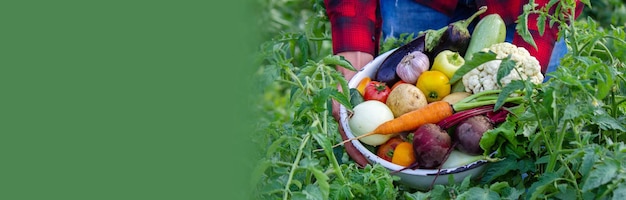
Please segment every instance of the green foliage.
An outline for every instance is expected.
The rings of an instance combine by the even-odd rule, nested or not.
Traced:
[[[581,17],[585,18],[589,17],[594,19],[601,27],[608,28],[615,25],[620,26],[626,25],[626,3],[622,0],[586,0],[593,6],[588,6],[584,7]]]
[[[264,16],[269,24],[263,33],[269,38],[260,48],[257,86],[259,103],[256,111],[261,113],[254,140],[260,159],[253,174],[251,185],[255,199],[496,199],[623,199],[626,195],[626,80],[626,47],[624,26],[608,26],[589,17],[570,23],[565,20],[574,1],[550,1],[548,6],[555,10],[557,14],[548,14],[549,8],[539,9],[533,4],[526,5],[517,30],[528,42],[533,42],[526,25],[529,14],[534,13],[546,22],[538,24],[540,30],[558,25],[570,51],[561,61],[561,67],[548,75],[552,78],[545,83],[536,85],[526,80],[513,82],[502,89],[496,103],[499,107],[510,94],[519,94],[523,104],[511,109],[512,114],[497,128],[485,133],[480,145],[487,152],[496,152],[486,170],[479,179],[472,181],[468,176],[461,184],[435,185],[430,191],[418,191],[398,184],[388,170],[379,165],[360,167],[350,159],[343,148],[330,148],[340,140],[337,123],[331,115],[331,98],[350,109],[351,105],[346,80],[335,70],[336,66],[352,69],[351,65],[340,57],[332,55],[330,47],[330,29],[320,0],[305,2],[264,0],[262,5],[271,8]],[[492,52],[479,52],[460,69],[453,79],[483,63],[496,58]],[[411,34],[381,42],[381,53],[395,48],[412,40]],[[498,77],[504,77],[515,62],[504,57]],[[582,1],[589,5],[597,1]]]
[[[379,54],[381,54],[399,47],[410,42],[411,41],[416,38],[413,34],[401,33],[403,34],[400,34],[399,38],[393,37],[389,37],[385,39],[385,40],[381,42]]]
[[[254,140],[261,158],[253,174],[251,185],[255,199],[393,199],[399,194],[393,183],[394,179],[385,168],[379,165],[368,166],[364,168],[358,167],[356,163],[348,159],[344,149],[340,148],[332,149],[332,145],[340,140],[337,123],[330,113],[331,98],[350,109],[351,107],[347,82],[335,68],[337,66],[354,70],[350,63],[338,56],[332,56],[328,45],[330,41],[328,29],[325,29],[327,22],[325,17],[318,15],[316,16],[303,16],[307,21],[302,31],[282,32],[263,44],[258,57],[259,68],[257,76],[258,97],[262,100],[257,109],[262,116],[257,126]],[[319,13],[319,11],[306,13]]]

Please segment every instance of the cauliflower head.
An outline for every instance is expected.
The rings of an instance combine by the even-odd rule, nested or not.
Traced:
[[[507,42],[495,44],[480,51],[487,52],[490,50],[497,54],[496,59],[503,59],[510,55],[512,60],[516,61],[516,70],[512,70],[508,76],[501,78],[501,84],[504,86],[510,83],[514,80],[520,80],[527,79],[536,84],[542,83],[544,79],[539,62],[535,57],[531,56],[529,52],[524,47],[519,47]],[[463,76],[462,79],[464,85],[467,92],[477,93],[486,90],[502,89],[497,83],[497,72],[500,66],[501,60],[493,60],[480,65]]]

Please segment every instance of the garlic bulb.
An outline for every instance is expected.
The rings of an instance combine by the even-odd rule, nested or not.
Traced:
[[[418,78],[424,71],[428,71],[430,64],[428,57],[420,51],[413,51],[405,56],[397,66],[396,71],[397,74],[404,82],[412,84],[416,84]]]

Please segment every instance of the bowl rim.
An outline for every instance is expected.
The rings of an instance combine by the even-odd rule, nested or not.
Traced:
[[[398,173],[422,176],[444,175],[462,172],[479,167],[488,162],[487,160],[481,159],[459,167],[442,169],[406,169],[402,170],[404,167],[385,160],[379,157],[369,150],[358,140],[352,140],[351,142],[354,148],[371,163],[378,163],[380,164],[389,170],[394,171],[403,170]],[[348,83],[348,88],[355,88],[364,77],[374,73],[375,71],[386,58],[386,57],[399,48],[395,48],[384,53],[378,56],[368,63],[354,75]],[[348,138],[352,138],[356,137],[352,133],[348,123],[348,111],[344,105],[340,105],[339,115],[340,113],[340,127]],[[353,157],[353,155],[349,155],[352,159],[358,159]]]

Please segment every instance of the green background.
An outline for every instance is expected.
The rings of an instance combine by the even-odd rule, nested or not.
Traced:
[[[257,42],[251,23],[254,17],[248,1],[220,1],[218,5],[212,1],[140,1],[136,0],[84,1],[59,0],[55,1],[23,1],[3,2],[0,7],[0,199],[245,199],[248,194],[248,170],[253,160],[249,156],[249,138],[254,117],[249,108],[254,101],[249,97],[250,77],[254,69],[251,57]]]

